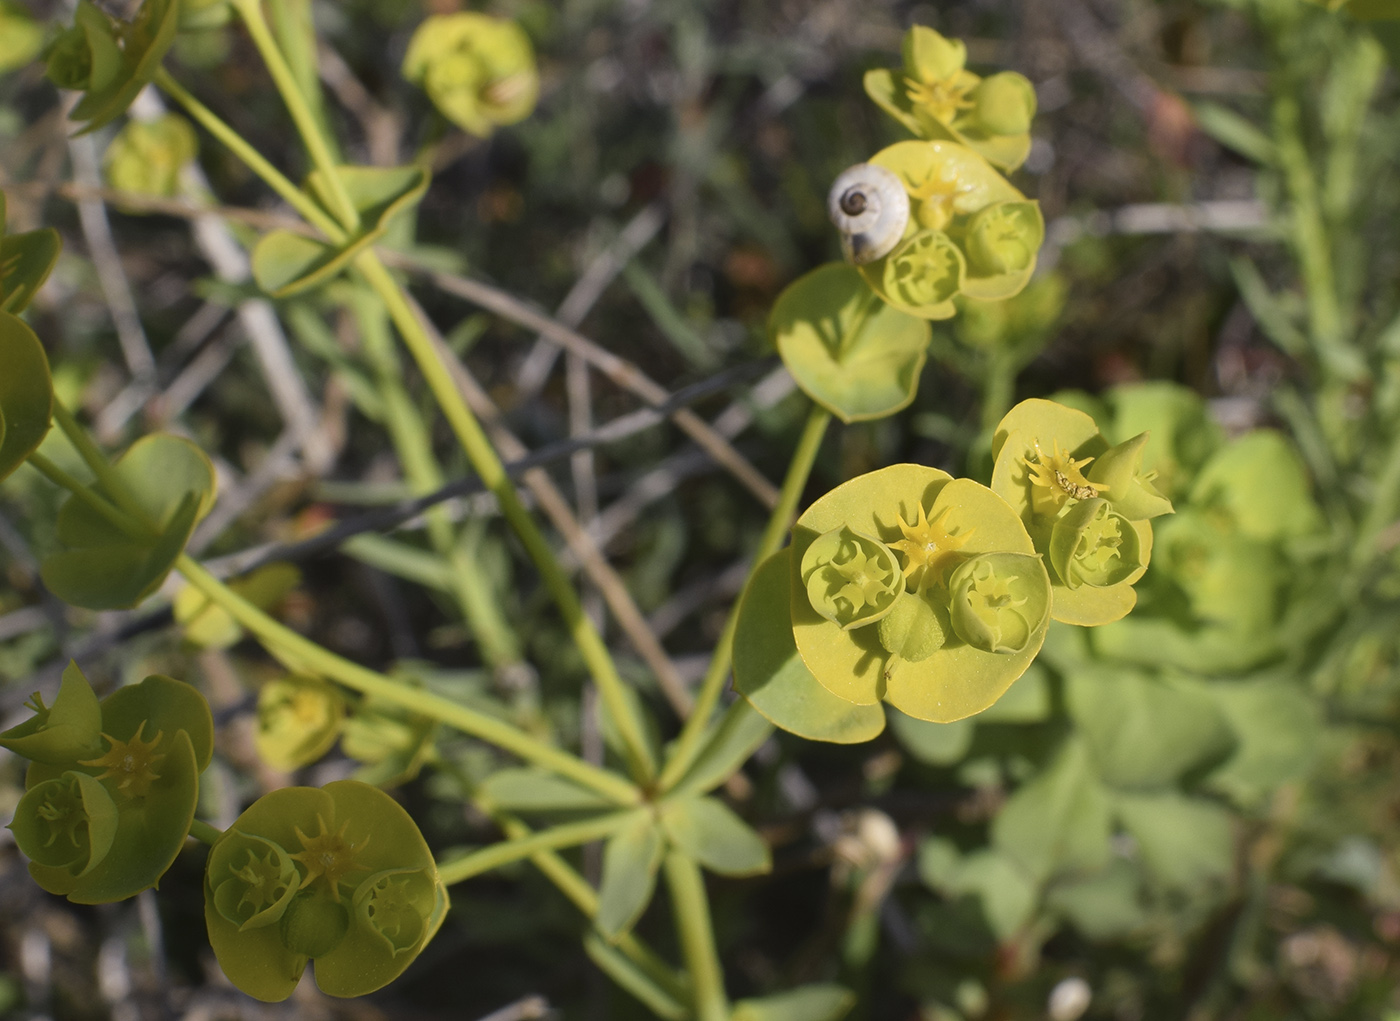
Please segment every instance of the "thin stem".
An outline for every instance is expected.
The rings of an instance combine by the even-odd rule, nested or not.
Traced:
[[[200,102],[162,68],[155,74],[154,83],[182,106],[189,115],[228,149],[302,216],[306,221],[319,230],[333,243],[340,243],[346,240],[348,234],[308,194],[299,188],[268,161],[236,131]]]
[[[144,510],[136,501],[121,478],[117,475],[113,466],[62,401],[55,394],[53,406],[53,417],[94,475],[107,496],[124,512],[143,526],[147,538],[153,531]]]
[[[354,232],[360,225],[359,215],[339,174],[338,165],[327,144],[320,125],[302,93],[295,76],[275,40],[262,12],[260,0],[234,0],[234,5],[242,18],[271,75],[313,163],[321,173],[337,218],[347,231]]]
[[[364,252],[356,261],[357,267],[384,303],[481,482],[495,495],[506,520],[521,541],[559,609],[623,741],[630,772],[643,785],[655,776],[655,767],[640,719],[603,641],[584,611],[571,581],[516,492],[497,453],[437,354],[433,345],[397,284],[373,251]]]
[[[666,791],[680,781],[693,763],[721,693],[732,659],[733,636],[737,627],[738,605],[737,600],[729,615],[696,698],[694,707],[682,730],[659,781],[659,790]],[[773,510],[755,553],[750,573],[781,546],[783,538],[790,527],[831,418],[831,412],[813,404],[784,481],[777,506]]]
[[[664,866],[672,900],[678,937],[693,984],[693,1005],[697,1021],[729,1021],[729,1008],[723,980],[723,975],[715,945],[703,877],[697,864],[682,852],[674,850],[667,854]]]
[[[193,819],[189,831],[190,836],[206,844],[211,845],[223,835],[223,831],[202,820]]]
[[[557,826],[514,839],[503,841],[438,866],[439,874],[445,884],[452,885],[509,863],[531,857],[540,852],[576,846],[611,836],[636,818],[638,810],[629,810]]]
[[[151,530],[102,497],[90,487],[59,467],[45,456],[36,451],[30,454],[27,460],[35,468],[60,487],[69,490],[72,494],[124,533],[134,539],[144,541],[151,539],[154,534]]]
[[[187,580],[265,643],[302,662],[310,670],[370,696],[442,722],[594,790],[620,805],[635,805],[641,800],[640,792],[622,777],[591,765],[570,754],[527,735],[511,725],[421,689],[413,688],[340,657],[284,626],[235,593],[187,555],[181,554],[175,565]]]

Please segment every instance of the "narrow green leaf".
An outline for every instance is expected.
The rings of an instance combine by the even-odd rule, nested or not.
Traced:
[[[703,866],[721,875],[744,876],[765,873],[771,869],[771,857],[767,846],[760,835],[723,803],[712,797],[682,799],[663,803],[660,823],[671,843],[685,852]]]
[[[772,733],[772,725],[747,700],[740,698],[730,705],[703,745],[692,767],[673,789],[673,793],[703,794],[721,784],[738,770]]]
[[[1277,160],[1277,151],[1272,139],[1248,120],[1226,107],[1211,102],[1200,102],[1192,105],[1197,123],[1204,132],[1225,147],[1261,165],[1271,165]]]
[[[594,933],[589,933],[584,939],[584,948],[591,960],[615,982],[642,1003],[658,1017],[666,1021],[682,1021],[690,1017],[689,1010],[658,985],[633,962]]]
[[[841,1021],[856,1003],[856,996],[849,990],[836,984],[813,984],[771,996],[738,1001],[734,1006],[730,1021]]]
[[[636,823],[609,839],[604,849],[598,908],[595,923],[600,933],[610,941],[614,941],[632,927],[651,901],[655,887],[656,876],[665,848],[662,836],[649,811],[639,810]]]
[[[487,777],[480,787],[481,793],[497,806],[508,811],[518,812],[575,810],[613,807],[613,803],[597,794],[545,770],[525,767],[513,767],[499,770]]]

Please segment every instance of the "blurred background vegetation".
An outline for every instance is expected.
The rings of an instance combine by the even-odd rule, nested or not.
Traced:
[[[971,68],[1021,70],[1038,89],[1033,151],[1012,182],[1042,205],[1049,232],[1037,279],[1021,298],[940,324],[916,402],[890,420],[832,428],[807,493],[811,499],[852,475],[906,459],[977,477],[988,470],[986,430],[1015,399],[1074,389],[1108,421],[1157,423],[1175,499],[1217,530],[1149,572],[1143,612],[1189,636],[1166,649],[1161,630],[1091,647],[1062,632],[1006,701],[972,724],[898,722],[872,744],[838,748],[777,735],[727,791],[775,850],[772,876],[711,882],[720,945],[735,996],[832,979],[858,990],[863,1020],[1385,1018],[1400,1010],[1400,688],[1394,527],[1362,583],[1328,536],[1338,500],[1364,500],[1380,442],[1400,429],[1400,277],[1397,79],[1371,29],[1298,0],[976,0],[935,5],[846,0],[503,0],[488,9],[520,21],[538,49],[543,94],[533,117],[482,142],[451,128],[398,73],[410,33],[426,14],[460,9],[453,0],[316,3],[326,115],[353,162],[390,164],[418,157],[435,171],[413,236],[392,239],[407,260],[549,310],[693,405],[770,479],[780,479],[805,411],[765,337],[767,311],[786,282],[840,253],[824,207],[831,179],[904,133],[862,94],[863,71],[897,64],[902,32],[916,22],[968,40]],[[261,294],[218,252],[281,215],[257,181],[205,136],[197,160],[210,194],[141,206],[113,201],[100,167],[113,130],[70,138],[61,96],[32,63],[0,75],[0,172],[12,231],[57,226],[66,254],[29,315],[53,360],[56,386],[113,447],[157,426],[191,434],[217,461],[224,502],[195,537],[207,558],[254,555],[413,494],[379,425],[372,321],[335,289],[278,305],[283,330],[261,333],[245,310]],[[447,926],[400,983],[365,1001],[257,1005],[222,983],[202,933],[199,852],[182,857],[156,897],[86,909],[43,895],[7,835],[0,847],[0,1015],[37,1018],[396,1017],[625,1019],[650,1015],[593,969],[577,940],[585,924],[545,881],[522,865],[459,886]],[[433,754],[448,768],[416,772],[434,735],[361,706],[338,751],[292,777],[257,756],[257,689],[279,671],[252,643],[205,642],[159,607],[96,614],[62,607],[38,585],[59,493],[25,468],[0,487],[0,706],[7,720],[74,655],[99,688],[159,671],[199,683],[223,731],[208,816],[230,819],[244,797],[295,779],[316,784],[366,768],[394,782],[437,851],[486,843],[496,831],[460,794],[496,762],[481,744],[442,736]],[[549,602],[488,501],[450,503],[490,614],[478,641],[413,521],[394,537],[299,553],[302,576],[277,613],[333,650],[460,697],[600,758],[605,742]],[[767,515],[749,490],[664,423],[550,462],[550,472],[603,545],[685,682],[698,680]],[[547,448],[638,410],[637,395],[417,272],[414,292],[528,448]],[[182,34],[169,65],[180,80],[294,178],[304,171],[282,108],[240,31],[216,27]],[[1195,485],[1233,438],[1270,425],[1291,433],[1303,458],[1279,454],[1301,525],[1247,527],[1278,476]],[[1292,340],[1315,324],[1321,271],[1371,372],[1325,386]],[[1224,593],[1191,587],[1200,563],[1250,540],[1257,555]],[[0,814],[9,815],[23,787],[18,759],[0,758]],[[1148,380],[1181,383],[1164,412],[1119,387]],[[614,627],[618,656],[659,707],[653,677]],[[188,212],[212,201],[229,208],[213,242]],[[468,474],[439,423],[433,439],[449,480]],[[29,0],[0,10],[62,20],[60,5]],[[672,945],[662,906],[640,926],[661,948]],[[1297,225],[1314,212],[1328,243],[1312,249]]]

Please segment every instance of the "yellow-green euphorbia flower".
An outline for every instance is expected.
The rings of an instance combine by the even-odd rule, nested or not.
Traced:
[[[795,524],[792,543],[791,622],[796,649],[812,676],[835,697],[861,706],[883,701],[918,719],[947,722],[977,713],[994,703],[1031,663],[1042,644],[1050,618],[1050,578],[1015,510],[987,487],[923,465],[900,464],[853,479],[816,501]]]
[[[948,39],[926,26],[912,26],[903,39],[903,70],[878,69],[867,72],[863,83],[870,98],[918,137],[925,139],[948,139],[965,145],[1007,172],[1020,166],[1030,152],[1029,130],[1037,107],[1033,84],[1018,72],[1000,72],[984,79],[966,69],[967,50],[962,40]]]
[[[409,44],[402,68],[405,79],[422,86],[441,113],[469,133],[487,138],[496,127],[517,123],[532,113],[539,94],[539,79],[530,39],[516,23],[482,14],[467,12],[428,17],[416,30]]]
[[[79,903],[103,903],[124,899],[155,885],[176,857],[189,831],[198,798],[198,777],[212,757],[213,723],[207,702],[192,686],[158,675],[118,690],[99,702],[76,664],[70,664],[52,708],[35,695],[35,717],[0,735],[0,745],[33,760],[26,776],[26,793],[19,803],[11,828],[21,850],[30,858],[29,871],[43,889]]]
[[[319,989],[334,996],[359,996],[378,989],[400,975],[433,936],[445,917],[449,901],[432,855],[412,818],[383,790],[348,779],[319,788],[293,787],[272,791],[251,805],[211,847],[205,880],[205,915],[212,947],[226,976],[243,991],[263,1001],[281,1001],[290,995],[311,959]]]
[[[1046,400],[1026,400],[1011,410],[996,428],[992,449],[996,458],[992,486],[1020,515],[1038,551],[1046,557],[1052,569],[1054,619],[1089,627],[1123,618],[1137,602],[1133,584],[1144,575],[1151,555],[1153,535],[1149,518],[1172,512],[1172,504],[1153,486],[1154,473],[1142,470],[1146,432],[1110,448],[1089,414]]]
[[[168,113],[152,121],[129,121],[111,142],[104,156],[104,167],[108,181],[114,189],[135,194],[163,197],[176,196],[179,191],[179,175],[182,168],[194,158],[198,150],[197,138],[191,124],[179,115]]]

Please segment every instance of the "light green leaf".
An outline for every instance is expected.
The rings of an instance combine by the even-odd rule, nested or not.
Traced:
[[[71,661],[63,672],[59,692],[52,707],[44,707],[37,693],[34,697],[36,713],[33,717],[0,734],[0,745],[15,754],[34,761],[56,766],[66,766],[80,759],[100,755],[102,723],[101,711],[97,697],[76,662]]]
[[[1272,541],[1304,535],[1321,527],[1322,516],[1311,495],[1311,487],[1306,470],[1294,446],[1284,435],[1272,429],[1256,429],[1242,436],[1215,454],[1202,470],[1192,490],[1191,501],[1194,506],[1208,509],[1215,508],[1226,512],[1243,535],[1252,539]]]
[[[1009,799],[991,826],[992,846],[1005,854],[1034,879],[1041,882],[1063,873],[1090,871],[1102,867],[1109,858],[1110,799],[1091,768],[1088,753],[1082,741],[1072,737],[1043,772],[1017,790]]]
[[[1045,897],[1046,908],[1065,918],[1089,940],[1104,941],[1117,939],[1143,926],[1147,919],[1140,894],[1141,878],[1134,864],[1116,857],[1105,870],[1093,875],[1056,882]]]
[[[841,263],[831,263],[812,271],[788,286],[775,303],[769,322],[769,336],[798,383],[811,398],[847,422],[881,418],[905,407],[913,400],[926,355],[931,330],[925,322],[879,301],[856,269]]]
[[[638,810],[636,822],[609,839],[604,849],[598,908],[595,923],[600,933],[611,942],[630,930],[650,902],[655,888],[656,874],[665,850],[665,844],[660,831],[648,810]]]
[[[971,744],[975,729],[974,720],[969,718],[948,723],[936,723],[916,719],[891,708],[889,712],[889,720],[892,730],[902,746],[918,761],[932,765],[941,766],[953,764],[963,758]]]
[[[1189,770],[1223,758],[1235,745],[1232,731],[1213,699],[1199,682],[1157,679],[1128,669],[1086,666],[1076,668],[1066,680],[1066,697],[1070,713],[1082,734],[1099,776],[1111,785],[1124,789],[1149,789],[1171,785]]]
[[[661,811],[661,825],[671,843],[710,870],[723,875],[744,876],[765,873],[771,869],[771,857],[767,846],[758,833],[721,802],[710,796],[664,802]]]
[[[1005,942],[1021,930],[1034,914],[1037,902],[1037,888],[1023,870],[1006,854],[990,848],[981,848],[964,857],[959,864],[947,891],[953,895],[972,894],[978,898],[990,930],[1000,941]]]
[[[762,998],[740,1000],[734,1006],[730,1021],[841,1021],[856,1003],[856,996],[844,987],[832,984],[814,984]]]
[[[141,90],[155,76],[166,53],[174,41],[178,26],[180,5],[178,0],[145,0],[132,22],[120,22],[116,30],[122,42],[119,66],[111,73],[99,75],[94,60],[94,72],[83,97],[68,115],[75,121],[87,121],[81,133],[94,131],[124,113]],[[84,0],[81,6],[92,6]]]
[[[40,54],[44,42],[44,28],[35,22],[23,5],[13,0],[0,0],[0,73],[5,73],[24,66]]]
[[[1248,807],[1261,805],[1280,785],[1300,779],[1312,769],[1321,746],[1323,727],[1319,703],[1302,688],[1284,678],[1269,676],[1255,680],[1213,684],[1208,691],[1223,712],[1239,742],[1234,755],[1209,777],[1207,785]]]
[[[1143,865],[1156,882],[1169,889],[1191,893],[1206,884],[1227,880],[1234,865],[1234,845],[1230,813],[1217,803],[1172,792],[1147,795],[1116,795],[1113,808],[1123,827],[1136,841]]]
[[[741,602],[734,642],[734,687],[764,718],[785,730],[808,739],[847,744],[869,741],[884,729],[885,714],[880,704],[859,705],[838,697],[814,678],[797,652],[789,617],[790,549],[783,549],[772,555],[754,572]]]

